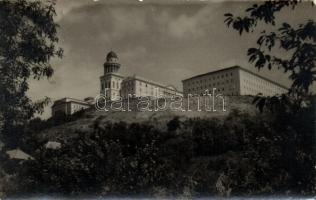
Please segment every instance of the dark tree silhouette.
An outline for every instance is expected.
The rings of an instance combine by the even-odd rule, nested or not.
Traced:
[[[167,123],[168,132],[169,131],[175,131],[179,128],[181,123],[179,119],[179,117],[174,117],[172,120]]]
[[[1,135],[1,139],[6,141],[7,145],[12,146],[16,146],[22,132],[22,127],[28,119],[29,119],[37,112],[42,112],[45,105],[49,102],[49,98],[36,102],[32,102],[30,98],[25,94],[28,89],[28,82],[30,78],[39,79],[52,77],[53,71],[52,67],[49,62],[53,56],[62,57],[62,50],[55,46],[58,41],[57,34],[57,29],[58,25],[54,22],[55,8],[55,1],[48,1],[45,3],[42,1],[37,1],[15,0],[17,1],[2,0],[0,3],[0,115],[3,121],[3,125]]]
[[[310,90],[311,86],[316,79],[316,22],[309,20],[298,25],[298,27],[293,27],[285,22],[276,31],[268,33],[263,31],[257,41],[257,47],[251,48],[248,49],[249,62],[254,63],[254,66],[259,69],[266,67],[269,69],[275,68],[283,70],[290,73],[289,78],[292,82],[292,84],[288,94],[284,95],[279,95],[272,97],[259,97],[255,99],[257,106],[262,112],[263,107],[267,106],[271,109],[275,108],[277,104],[284,104],[294,108],[297,109],[305,98],[310,95]],[[302,3],[299,1],[268,1],[261,4],[254,4],[249,8],[245,10],[245,17],[235,16],[230,13],[225,14],[226,18],[225,22],[230,28],[230,26],[241,34],[245,32],[253,32],[259,22],[263,22],[269,25],[275,26],[275,14],[285,8],[290,6],[293,10]],[[276,48],[279,48],[287,52],[289,58],[281,58],[274,54],[272,50]],[[293,103],[289,98],[294,99]]]

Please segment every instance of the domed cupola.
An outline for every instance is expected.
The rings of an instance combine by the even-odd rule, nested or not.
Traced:
[[[106,62],[104,64],[104,72],[105,74],[110,73],[117,72],[119,70],[120,66],[120,65],[118,61],[118,57],[116,53],[112,51],[111,51],[107,54],[106,58]]]
[[[116,60],[117,62],[118,58],[118,57],[116,53],[112,51],[110,51],[107,55],[106,59],[108,62]]]

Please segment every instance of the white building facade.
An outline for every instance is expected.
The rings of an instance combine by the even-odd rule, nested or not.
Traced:
[[[205,94],[205,90],[212,92],[213,88],[216,88],[216,92],[229,96],[240,95],[252,95],[254,96],[260,93],[265,96],[269,96],[277,94],[282,94],[287,92],[288,88],[278,83],[245,69],[238,66],[231,67],[215,71],[199,75],[186,79],[182,81],[183,85],[183,92],[186,97],[189,94],[199,94],[197,95]]]
[[[123,80],[121,90],[121,96],[124,100],[130,97],[145,97],[156,98],[163,97],[170,98],[176,96],[183,96],[182,92],[177,91],[175,87],[171,86],[165,86],[159,83],[151,81],[141,77],[137,76],[131,76],[133,77],[128,77]]]
[[[101,89],[100,91],[102,95],[106,95],[104,96],[111,101],[119,100],[120,98],[125,99],[135,97],[162,97],[183,96],[182,92],[179,92],[175,87],[171,86],[166,86],[162,84],[137,76],[124,77],[124,76],[118,73],[121,65],[119,63],[117,54],[112,51],[107,54],[106,59],[104,66],[104,75],[100,77]]]

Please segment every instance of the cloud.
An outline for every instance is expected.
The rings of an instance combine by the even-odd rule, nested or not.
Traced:
[[[76,8],[81,7],[90,3],[91,3],[90,1],[82,0],[74,0],[76,1],[70,0],[57,0],[56,9],[56,15],[55,19],[57,22],[62,19],[66,16],[67,16],[70,11]]]
[[[110,33],[113,39],[118,39],[124,36],[134,34],[138,34],[145,30],[146,29],[145,18],[145,11],[138,8],[131,8],[125,7],[123,8],[118,8],[112,9],[107,17],[111,20],[112,24],[112,29],[111,27]]]
[[[197,11],[195,14],[190,16],[188,13],[184,13],[174,18],[169,20],[168,27],[169,34],[174,37],[177,38],[183,39],[184,38],[198,38],[202,37],[206,35],[208,30],[211,25],[213,18],[212,14],[214,14],[214,11],[220,4],[216,5],[211,6],[213,7],[207,6],[206,6]]]
[[[181,15],[175,20],[170,23],[168,28],[169,28],[170,33],[172,36],[182,38],[186,36],[187,37],[198,36],[203,35],[203,31],[200,29],[199,28],[197,23],[199,23],[193,18],[191,18],[185,15]]]
[[[140,57],[142,58],[146,56],[146,51],[147,53],[146,47],[142,46],[137,46],[135,47],[131,50],[129,50],[125,49],[124,51],[120,52],[120,57],[121,57],[127,60],[131,60],[138,59]]]

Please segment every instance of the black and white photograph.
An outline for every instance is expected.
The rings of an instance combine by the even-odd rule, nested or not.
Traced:
[[[58,200],[79,199],[242,199],[316,199],[316,1],[308,0],[74,0],[0,0],[0,199]]]

